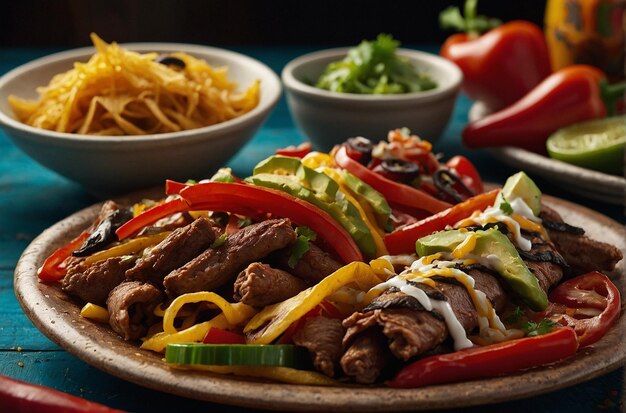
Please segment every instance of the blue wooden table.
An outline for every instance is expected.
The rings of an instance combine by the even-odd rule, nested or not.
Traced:
[[[24,381],[44,385],[119,409],[138,412],[207,411],[212,408],[222,412],[226,407],[178,397],[149,390],[121,380],[95,369],[62,350],[38,331],[23,313],[13,293],[13,271],[22,251],[43,230],[76,211],[99,201],[79,186],[38,165],[15,147],[5,134],[0,131],[0,373]],[[571,412],[620,411],[619,405],[624,393],[623,368],[601,377],[567,389],[529,399],[462,410],[474,412],[543,412],[566,411]],[[249,174],[253,165],[273,152],[275,148],[301,142],[305,139],[295,127],[283,98],[262,129],[228,164],[239,176]],[[460,146],[460,133],[467,120],[467,114],[471,103],[465,96],[460,96],[451,123],[434,149],[449,155],[460,153],[470,158],[477,166],[486,181],[501,182],[514,171],[485,151],[470,151]],[[237,50],[264,61],[278,73],[291,58],[317,48],[241,48]],[[604,204],[572,195],[541,179],[535,179],[545,193],[575,202],[596,210],[620,222],[625,223],[623,208]],[[18,65],[54,51],[47,49],[0,49],[0,75]],[[250,411],[245,409],[228,407],[229,411]],[[433,47],[418,47],[433,52]]]

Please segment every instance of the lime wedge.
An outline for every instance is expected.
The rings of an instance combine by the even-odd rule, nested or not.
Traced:
[[[560,129],[548,138],[546,145],[550,157],[572,164],[587,168],[609,173],[622,174],[624,166],[624,149],[626,145],[626,116],[620,116],[583,122]]]

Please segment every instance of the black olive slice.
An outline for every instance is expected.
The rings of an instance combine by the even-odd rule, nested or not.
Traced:
[[[175,66],[181,69],[184,69],[186,65],[184,61],[176,57],[169,55],[164,54],[159,56],[155,59],[155,62],[160,63],[167,66]]]

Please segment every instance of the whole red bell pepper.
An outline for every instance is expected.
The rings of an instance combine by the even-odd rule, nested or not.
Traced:
[[[476,0],[468,0],[465,5],[465,17],[461,16],[458,8],[450,7],[440,14],[441,25],[445,28],[455,28],[466,32],[450,36],[443,44],[440,54],[458,65],[464,76],[462,88],[471,99],[483,102],[492,111],[498,110],[516,102],[551,73],[549,55],[543,31],[536,25],[526,21],[512,21],[493,28],[492,20],[476,15]],[[489,30],[481,35],[483,30]]]
[[[596,68],[588,65],[572,65],[553,73],[521,99],[512,105],[469,124],[463,131],[463,143],[470,148],[513,146],[523,148],[541,154],[546,154],[545,144],[548,137],[560,128],[574,123],[597,118],[602,118],[614,112],[615,99],[622,95],[626,84],[608,85],[604,74]]]

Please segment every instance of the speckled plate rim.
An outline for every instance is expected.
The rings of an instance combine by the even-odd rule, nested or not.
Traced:
[[[291,411],[315,411],[331,409],[338,411],[354,411],[429,410],[486,404],[524,398],[561,389],[605,374],[625,364],[626,348],[622,343],[626,333],[626,318],[623,314],[616,326],[594,346],[579,352],[575,357],[556,364],[503,377],[414,389],[394,389],[382,387],[353,386],[323,387],[271,383],[233,376],[222,376],[210,373],[169,368],[157,354],[143,350],[123,341],[107,328],[79,317],[80,308],[55,286],[37,282],[36,271],[47,255],[77,234],[93,220],[99,210],[99,205],[94,205],[70,216],[47,229],[27,247],[16,266],[14,282],[15,294],[25,313],[40,331],[64,349],[87,363],[117,377],[149,388],[185,397],[246,407]],[[545,201],[560,212],[568,222],[584,226],[591,235],[618,245],[625,251],[626,229],[618,223],[596,212],[569,202],[546,196]],[[611,275],[620,287],[623,296],[626,276],[623,261]]]
[[[513,167],[522,169],[529,173],[534,174],[554,183],[564,185],[563,189],[585,197],[613,204],[626,206],[626,178],[584,168],[534,153],[523,149],[511,147],[504,147],[500,148],[489,148],[496,158]],[[488,112],[485,106],[480,102],[476,102],[471,107],[468,116],[470,122],[486,116]]]

